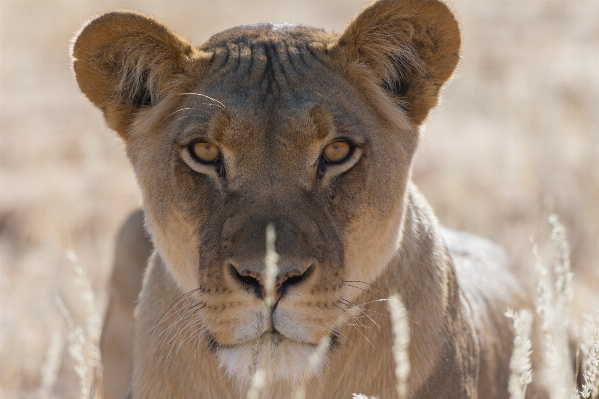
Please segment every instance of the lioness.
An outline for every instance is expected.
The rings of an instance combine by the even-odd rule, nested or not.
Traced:
[[[340,36],[304,26],[263,24],[234,28],[218,34],[197,49],[153,18],[125,10],[103,14],[86,24],[76,38],[72,52],[74,72],[82,92],[104,113],[107,124],[122,137],[143,194],[145,223],[155,249],[150,257],[136,308],[132,376],[127,373],[127,336],[108,318],[104,336],[107,382],[130,378],[131,398],[244,398],[253,375],[259,371],[265,378],[260,398],[291,398],[301,386],[309,398],[350,398],[355,391],[382,399],[398,397],[392,353],[393,338],[385,298],[396,291],[402,297],[410,319],[408,398],[508,398],[509,362],[513,338],[511,323],[503,316],[507,308],[533,308],[527,293],[510,271],[509,261],[498,247],[480,238],[440,228],[429,206],[410,180],[412,162],[419,139],[419,129],[459,61],[459,25],[446,3],[435,0],[380,0],[365,8]],[[121,237],[114,281],[116,319],[128,320],[149,247],[139,213],[128,222]],[[277,269],[270,295],[265,262],[265,231],[270,224],[274,228]],[[538,380],[539,361],[534,359],[535,376],[526,397],[548,397]],[[326,345],[318,362],[309,360],[323,341]]]

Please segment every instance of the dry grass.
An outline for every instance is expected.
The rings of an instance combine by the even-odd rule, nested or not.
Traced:
[[[53,299],[57,292],[88,343],[88,310],[76,275],[64,252],[71,247],[79,256],[99,308],[106,304],[105,282],[110,268],[115,230],[126,214],[141,203],[137,187],[117,137],[105,127],[100,114],[80,94],[69,67],[68,48],[71,36],[89,16],[108,8],[127,7],[155,15],[198,45],[212,34],[234,25],[261,21],[300,22],[339,31],[366,2],[362,1],[228,1],[224,2],[152,1],[1,1],[0,6],[0,328],[0,396],[5,399],[36,397],[77,398],[83,395],[74,369],[78,362],[68,353],[70,329]],[[551,229],[545,221],[550,212],[560,215],[571,246],[574,298],[566,312],[575,324],[582,325],[583,315],[599,307],[599,169],[596,164],[599,157],[599,75],[595,72],[599,67],[599,1],[451,1],[461,21],[464,39],[463,59],[453,83],[446,89],[443,104],[430,117],[413,176],[445,225],[480,234],[501,243],[521,264],[534,264],[528,237],[540,243],[540,258],[549,260]],[[596,375],[597,339],[592,342],[593,323],[581,353],[587,364],[589,381]]]
[[[407,398],[407,393],[408,385],[407,383],[411,367],[408,353],[410,337],[409,321],[407,311],[401,299],[400,295],[398,293],[391,295],[388,299],[388,306],[391,319],[391,324],[393,328],[394,344],[392,348],[393,356],[395,364],[395,374],[397,382],[397,389],[398,397],[402,399]]]
[[[509,367],[510,371],[510,375],[508,388],[511,399],[524,399],[527,385],[532,381],[532,366],[530,356],[532,352],[532,347],[531,334],[533,317],[531,312],[525,308],[515,312],[513,309],[508,309],[505,315],[513,320],[513,324],[515,332],[514,343],[514,347]]]
[[[591,343],[589,352],[585,359],[583,375],[584,382],[582,388],[577,397],[590,398],[595,398],[599,397],[599,326],[593,327],[593,338]],[[599,315],[596,322],[599,324]]]

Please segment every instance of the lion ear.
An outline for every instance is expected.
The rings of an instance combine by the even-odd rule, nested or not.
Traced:
[[[80,89],[92,103],[103,111],[107,124],[125,138],[136,112],[142,108],[154,105],[184,79],[186,72],[190,69],[194,51],[193,47],[155,19],[131,11],[115,11],[98,16],[87,23],[75,37],[72,50],[73,66]]]
[[[460,38],[459,26],[452,12],[444,2],[437,0],[380,0],[369,5],[356,17],[341,36],[336,45],[348,62],[359,62],[366,66],[375,82],[392,96],[398,105],[405,109],[413,123],[419,125],[423,122],[431,108],[436,105],[441,87],[451,76],[459,60]]]

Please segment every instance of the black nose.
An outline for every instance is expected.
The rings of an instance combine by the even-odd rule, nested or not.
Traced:
[[[310,276],[315,266],[311,264],[306,267],[296,268],[284,268],[287,270],[279,270],[275,278],[273,289],[274,302],[277,303],[290,287],[298,285]],[[242,266],[232,262],[229,265],[229,271],[233,277],[245,287],[252,290],[258,298],[264,299],[267,295],[266,278],[266,270],[258,272],[247,269]]]

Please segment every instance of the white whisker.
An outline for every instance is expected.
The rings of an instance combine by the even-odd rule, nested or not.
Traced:
[[[193,95],[202,97],[210,100],[216,103],[224,109],[226,109],[225,105],[221,102],[213,98],[203,94],[199,93],[190,92],[188,93],[179,93],[179,95]]]

